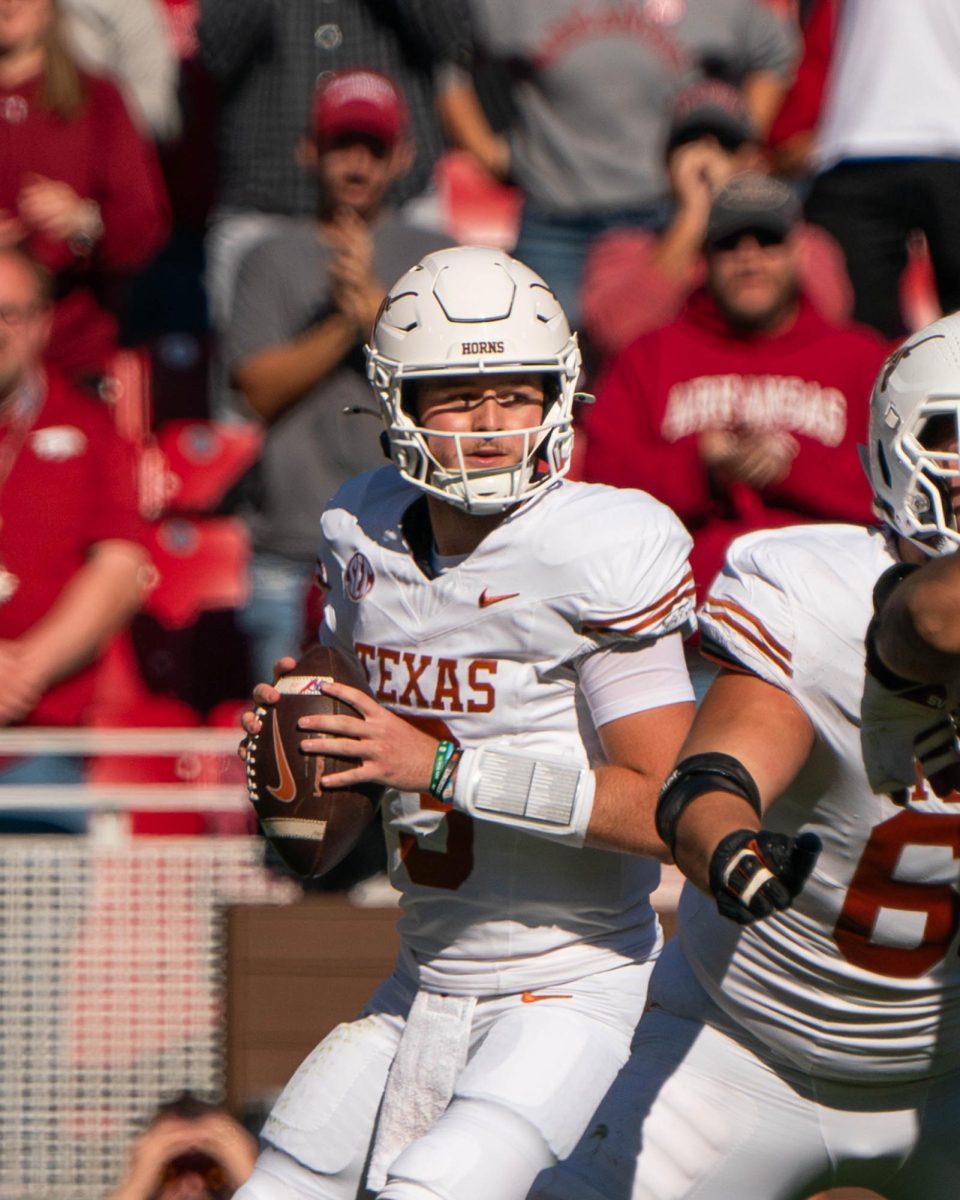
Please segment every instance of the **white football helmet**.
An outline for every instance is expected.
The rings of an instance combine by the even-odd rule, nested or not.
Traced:
[[[956,447],[960,429],[960,312],[941,318],[914,334],[887,359],[876,380],[871,399],[866,466],[875,494],[875,512],[896,531],[931,556],[953,553],[960,545],[960,533],[951,493],[951,481],[960,475],[960,459]]]
[[[553,292],[535,272],[500,250],[462,245],[427,255],[391,287],[379,312],[367,351],[368,377],[379,400],[391,457],[402,475],[417,487],[474,515],[501,512],[568,471],[573,438],[572,417],[581,360],[577,341]],[[548,388],[541,425],[509,432],[525,439],[525,454],[515,467],[467,471],[461,442],[470,434],[429,432],[456,441],[459,468],[444,470],[427,448],[426,430],[416,424],[407,381],[449,376],[529,373],[543,373]]]

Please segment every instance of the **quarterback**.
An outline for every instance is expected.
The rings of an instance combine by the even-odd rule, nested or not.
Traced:
[[[700,622],[705,650],[722,664],[658,805],[657,824],[689,880],[681,900],[678,938],[659,961],[631,1055],[572,1158],[533,1190],[537,1200],[730,1200],[800,1200],[823,1188],[859,1184],[893,1200],[946,1200],[957,1195],[960,1164],[957,1115],[960,1110],[960,743],[956,734],[960,703],[960,529],[960,315],[952,315],[916,334],[887,360],[872,391],[867,462],[882,528],[806,527],[749,535],[734,543],[704,605]]]
[[[624,1061],[662,938],[649,900],[665,850],[653,824],[657,794],[689,728],[694,706],[680,643],[694,616],[689,537],[670,511],[645,494],[563,480],[568,465],[580,354],[556,297],[530,269],[496,250],[462,247],[429,255],[390,289],[373,330],[368,360],[392,464],[348,482],[323,513],[320,563],[328,593],[320,639],[358,657],[374,698],[337,683],[324,687],[353,705],[358,715],[302,718],[305,751],[346,756],[354,764],[325,778],[328,787],[373,780],[389,786],[383,812],[392,880],[401,894],[400,962],[357,1021],[338,1027],[305,1061],[278,1101],[262,1132],[267,1146],[241,1200],[349,1200],[367,1193],[391,1200],[523,1200],[536,1174],[569,1153]],[[258,702],[276,701],[276,690],[260,684]]]

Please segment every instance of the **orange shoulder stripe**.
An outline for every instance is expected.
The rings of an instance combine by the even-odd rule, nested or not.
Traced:
[[[773,638],[759,621],[750,614],[738,606],[728,602],[708,601],[704,608],[704,612],[719,624],[726,626],[742,636],[790,678],[793,674],[792,657],[789,651]],[[753,626],[756,631],[750,629],[746,622]]]
[[[688,591],[693,588],[693,575],[689,569],[677,585],[664,594],[651,604],[633,612],[623,614],[616,617],[585,622],[581,625],[583,630],[601,631],[622,625],[626,622],[641,620],[635,628],[640,628],[651,622],[642,620],[652,613],[654,614],[653,620],[658,619],[658,614],[677,599],[685,599]],[[629,632],[633,630],[621,630]]]

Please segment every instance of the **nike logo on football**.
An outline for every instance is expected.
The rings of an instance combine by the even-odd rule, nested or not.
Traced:
[[[517,597],[520,593],[514,593],[495,595],[489,595],[486,587],[481,594],[478,601],[479,607],[484,608],[497,603]]]
[[[559,1000],[572,998],[572,994],[536,994],[525,990],[521,995],[521,1001],[526,1004],[531,1003],[548,1000]]]
[[[273,742],[275,749],[279,778],[278,787],[268,786],[267,790],[279,801],[283,803],[290,803],[296,799],[296,787],[294,777],[289,764],[280,734],[276,709],[272,710],[272,724]]]

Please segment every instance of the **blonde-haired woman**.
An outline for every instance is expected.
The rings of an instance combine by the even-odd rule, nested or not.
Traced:
[[[146,263],[161,246],[168,231],[167,200],[154,149],[139,135],[113,82],[81,71],[66,47],[57,0],[0,0],[0,245],[20,244],[53,275],[55,310],[48,362],[80,382],[95,385],[105,370],[116,341],[118,300],[124,277]]]

